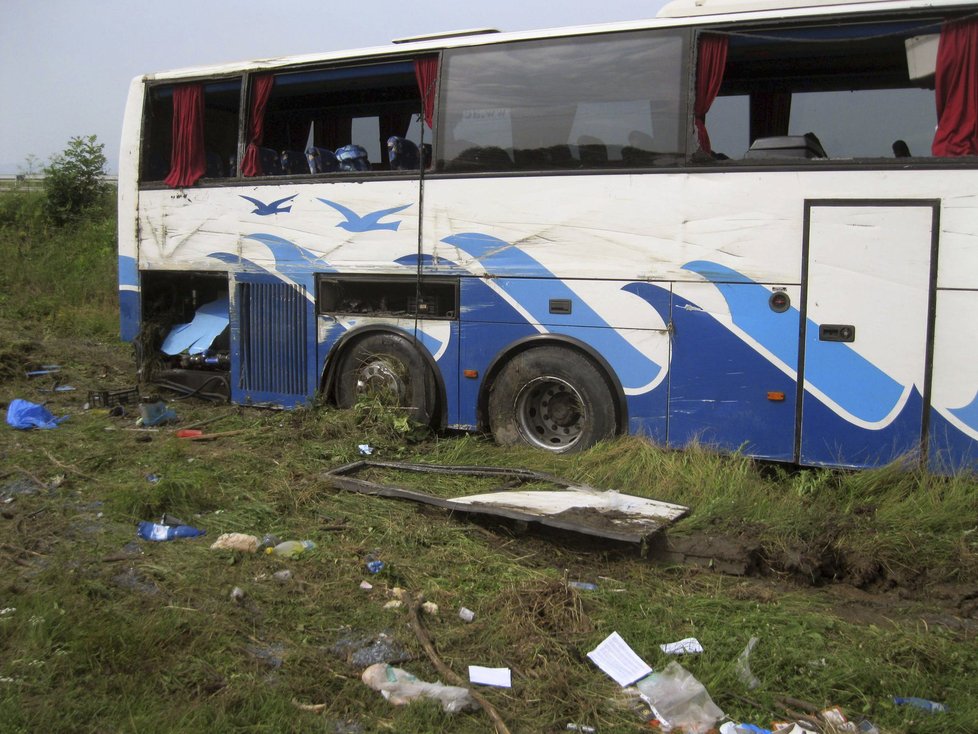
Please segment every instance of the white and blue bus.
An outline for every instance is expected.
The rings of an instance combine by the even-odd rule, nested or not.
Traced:
[[[384,47],[151,74],[133,80],[126,109],[119,175],[121,335],[136,342],[143,377],[174,388],[244,404],[292,407],[323,397],[345,408],[370,391],[387,391],[419,421],[441,428],[490,431],[500,443],[522,442],[555,452],[578,450],[615,433],[636,433],[671,448],[697,442],[770,460],[817,466],[868,467],[911,455],[944,472],[974,467],[978,458],[978,5],[972,0],[675,0],[653,20],[525,33],[467,32],[396,41]]]

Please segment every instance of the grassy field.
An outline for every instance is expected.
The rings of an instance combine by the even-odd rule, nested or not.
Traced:
[[[480,688],[512,732],[557,732],[573,721],[604,733],[649,731],[636,700],[590,663],[585,654],[615,630],[657,670],[670,662],[658,645],[695,635],[705,652],[679,659],[732,719],[767,726],[786,717],[784,697],[840,707],[890,733],[978,732],[978,528],[978,485],[971,477],[935,478],[895,466],[858,474],[794,469],[715,455],[705,447],[667,453],[633,437],[610,441],[580,455],[559,457],[495,446],[481,435],[407,435],[396,416],[368,402],[346,412],[323,406],[282,413],[186,400],[170,402],[180,422],[158,430],[138,430],[133,411],[121,417],[83,408],[89,390],[133,387],[132,351],[115,338],[114,221],[106,214],[65,231],[43,227],[28,203],[6,204],[0,199],[0,407],[16,397],[43,403],[67,421],[51,431],[0,431],[0,730],[16,732],[192,731],[487,732],[494,726],[484,711],[447,714],[433,701],[395,707],[361,682],[353,651],[386,633],[402,667],[427,682],[442,677],[426,655],[406,608],[385,608],[397,587],[435,602],[440,611],[420,618],[442,661],[465,679],[469,664],[512,669],[513,688]],[[723,574],[708,565],[669,564],[675,557],[507,524],[469,521],[432,507],[336,490],[322,474],[359,457],[361,443],[373,445],[375,459],[538,469],[572,481],[687,505],[692,513],[669,533],[673,545],[744,557],[746,575]],[[225,531],[313,540],[318,547],[295,560],[208,548]],[[136,524],[165,514],[207,531],[201,538],[154,543],[136,539]],[[932,714],[892,703],[892,696],[917,696],[948,704],[948,713]],[[760,685],[749,689],[738,674],[737,658],[753,636],[759,638],[749,664]],[[429,478],[425,489],[445,495],[470,493],[471,486],[456,478]],[[207,441],[180,440],[174,430],[201,421],[206,432],[233,434]],[[62,366],[57,376],[28,378],[25,372],[48,363]],[[476,613],[470,624],[456,616],[463,605]],[[368,559],[385,562],[380,574],[367,572]],[[578,590],[569,581],[592,582],[597,590]],[[280,583],[272,574],[288,569],[292,578]],[[55,380],[76,390],[54,393]]]

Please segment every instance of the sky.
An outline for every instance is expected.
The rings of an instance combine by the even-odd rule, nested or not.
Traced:
[[[497,0],[481,3],[439,2],[432,0],[364,0],[356,4],[319,0],[0,0],[0,155],[0,174],[25,173],[30,154],[43,166],[75,136],[95,135],[105,147],[109,173],[116,173],[124,104],[130,79],[141,74],[206,64],[385,45],[393,39],[451,30],[488,27],[509,31],[653,18],[666,0]]]

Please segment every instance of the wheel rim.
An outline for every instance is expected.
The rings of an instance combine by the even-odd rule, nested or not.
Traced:
[[[581,395],[570,383],[554,376],[541,376],[527,383],[516,396],[515,407],[518,428],[526,441],[538,447],[553,451],[566,451],[579,441],[587,422],[587,415]]]
[[[400,364],[392,364],[382,359],[376,358],[362,363],[356,372],[356,384],[355,391],[358,396],[376,396],[381,398],[388,396],[398,404],[402,401],[407,392],[403,378],[398,373],[397,368]]]

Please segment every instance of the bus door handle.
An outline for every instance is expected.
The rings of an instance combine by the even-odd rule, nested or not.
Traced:
[[[855,325],[828,324],[819,325],[819,340],[833,342],[854,342],[855,338]]]

